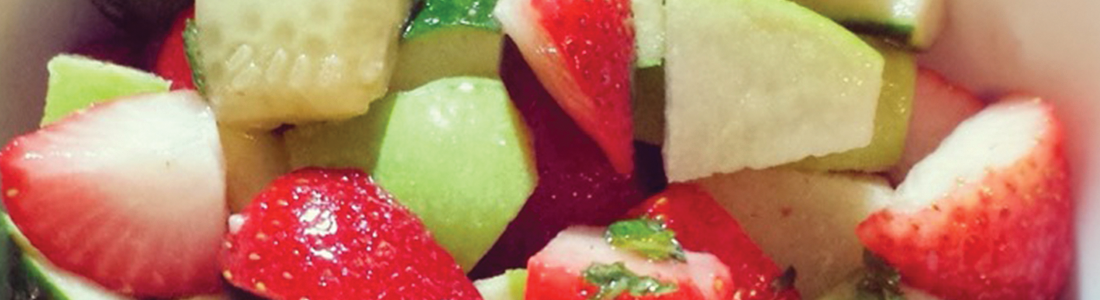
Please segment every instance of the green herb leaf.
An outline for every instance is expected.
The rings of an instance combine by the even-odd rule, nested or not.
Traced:
[[[196,88],[200,93],[205,94],[205,78],[202,69],[202,62],[198,44],[199,32],[197,27],[192,19],[187,19],[183,33],[184,47],[186,55],[186,58],[192,70],[192,79]]]
[[[626,292],[633,296],[638,296],[659,295],[674,292],[679,288],[675,283],[663,283],[653,277],[645,276],[639,276],[626,268],[625,264],[621,262],[617,262],[613,264],[605,264],[595,263],[589,266],[583,273],[585,281],[597,287],[599,291],[588,299],[593,300],[607,300],[614,299]]]
[[[492,12],[498,0],[426,0],[423,8],[410,23],[403,35],[403,39],[412,39],[419,35],[450,26],[466,26],[496,32],[500,32],[500,26],[492,16]]]
[[[672,259],[683,261],[687,260],[683,248],[675,238],[675,233],[667,228],[660,222],[650,219],[632,219],[617,222],[608,227],[606,234],[608,241],[612,246],[637,252],[649,259],[657,261]]]
[[[870,252],[865,250],[863,256],[865,267],[867,270],[865,277],[858,284],[858,290],[861,299],[906,300],[900,289],[900,282],[901,278],[900,274],[881,258]]]

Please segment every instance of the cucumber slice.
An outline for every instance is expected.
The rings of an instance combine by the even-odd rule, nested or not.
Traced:
[[[632,10],[634,14],[636,54],[636,68],[647,68],[661,65],[665,50],[665,13],[663,0],[632,0]]]
[[[900,41],[915,49],[926,49],[932,44],[942,28],[945,11],[944,0],[793,0],[856,31],[887,36]]]
[[[389,86],[396,91],[404,91],[411,90],[435,80],[449,77],[470,76],[489,78],[499,78],[498,69],[501,57],[503,34],[491,14],[497,0],[428,0],[404,33],[394,76]]]
[[[12,299],[12,287],[9,278],[13,255],[12,254],[12,244],[11,239],[6,238],[8,230],[8,224],[5,222],[0,222],[0,299]],[[6,217],[6,214],[0,212],[0,213]]]
[[[810,157],[793,165],[797,168],[816,171],[854,170],[865,171],[882,171],[888,169],[899,161],[904,150],[914,94],[917,68],[914,54],[880,39],[872,37],[863,37],[866,42],[877,50],[884,58],[884,65],[881,91],[874,121],[874,133],[870,144],[864,147],[820,157]]]

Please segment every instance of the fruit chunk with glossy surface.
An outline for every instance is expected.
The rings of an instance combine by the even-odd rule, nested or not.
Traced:
[[[525,269],[513,269],[494,277],[478,280],[473,283],[481,295],[486,300],[524,300],[525,290],[528,273]]]
[[[758,171],[744,171],[732,174],[716,176],[696,181],[738,220],[746,233],[780,266],[793,266],[798,274],[795,286],[804,298],[814,299],[836,284],[851,272],[862,267],[863,246],[853,231],[860,222],[891,199],[893,191],[883,179],[875,177],[859,177],[846,175],[804,172],[785,169],[771,169]]]
[[[167,92],[170,82],[151,74],[138,70],[77,56],[65,55],[60,55],[53,58],[47,65],[50,75],[48,85],[44,115],[41,123],[45,125],[56,121],[76,111],[84,109],[93,104],[113,100],[118,97],[144,93]]]
[[[448,77],[469,76],[492,78],[499,78],[498,70],[503,44],[503,34],[491,14],[497,0],[428,0],[404,33],[395,72],[391,84],[392,88],[401,91],[413,89],[435,80]]]
[[[307,168],[282,176],[262,191],[245,211],[228,219],[231,229],[220,249],[224,278],[234,285],[270,299],[312,299],[321,300],[398,298],[403,299],[480,299],[477,291],[450,255],[436,243],[419,219],[360,170]]]
[[[620,218],[631,208],[645,199],[645,190],[635,177],[618,174],[601,150],[555,102],[528,67],[512,44],[505,49],[502,75],[512,99],[531,132],[538,174],[538,183],[524,207],[510,224],[497,242],[470,275],[476,278],[496,275],[507,269],[525,267],[528,258],[538,252],[556,235],[567,227],[578,224],[606,225]]]
[[[12,219],[30,243],[54,264],[115,291],[142,297],[170,297],[212,292],[220,288],[215,255],[226,225],[221,221],[226,216],[224,160],[212,112],[198,96],[191,91],[133,97],[98,106],[27,135],[14,139],[0,154],[0,169],[3,179],[4,202]]]
[[[196,18],[199,34],[198,44],[202,59],[200,68],[205,77],[205,92],[218,115],[219,122],[239,127],[273,128],[282,123],[296,123],[349,118],[364,113],[371,102],[385,95],[397,55],[397,44],[401,26],[408,15],[410,0],[383,0],[366,2],[353,0],[321,1],[280,0],[276,1],[258,0],[235,1],[199,0],[196,4]]]
[[[630,105],[631,79],[635,57],[634,29],[631,20],[631,4],[629,0],[589,1],[579,0],[500,0],[493,13],[500,22],[505,32],[513,39],[539,79],[562,108],[602,149],[618,172],[629,175],[633,169],[632,122]]]
[[[873,46],[884,58],[882,86],[876,110],[873,136],[869,145],[839,153],[818,157],[811,157],[794,164],[798,168],[819,171],[853,170],[874,172],[886,170],[897,163],[902,156],[904,149],[911,117],[917,69],[915,58],[913,54],[886,41],[871,37],[863,37],[864,41]]]
[[[810,8],[856,31],[881,35],[893,38],[910,47],[920,49],[925,49],[931,46],[944,26],[944,17],[947,12],[945,6],[946,0],[796,0],[795,2]]]
[[[916,165],[898,188],[896,199],[887,207],[873,214],[858,227],[858,235],[867,247],[899,271],[905,283],[945,299],[1053,299],[1060,295],[1070,274],[1073,255],[1073,205],[1070,196],[1067,166],[1063,151],[1064,131],[1050,104],[1037,98],[1013,97],[992,105],[960,124],[935,151]]]
[[[504,86],[499,80],[480,78],[449,78],[435,81],[412,91],[401,93],[378,102],[367,115],[344,122],[297,127],[286,134],[293,167],[314,166],[337,167],[357,167],[369,171],[380,185],[391,192],[420,217],[442,246],[449,250],[459,263],[468,270],[486,253],[516,215],[532,192],[537,178],[528,132],[508,96]]]
[[[898,183],[902,182],[911,168],[938,147],[943,139],[947,137],[960,123],[979,112],[985,106],[978,98],[963,88],[954,85],[934,71],[926,69],[920,69],[917,77],[912,116],[910,121],[909,132],[906,137],[905,146],[902,156],[898,164],[889,170],[888,174],[893,182]]]
[[[799,299],[798,292],[791,286],[785,288],[777,285],[784,273],[749,237],[734,218],[698,184],[670,184],[665,191],[653,196],[630,212],[629,216],[650,218],[661,222],[670,230],[676,232],[676,238],[686,250],[705,252],[714,255],[730,268],[732,286],[727,287],[735,294],[742,295],[742,299],[764,300],[769,299]]]
[[[749,168],[758,169],[865,146],[872,140],[875,113],[882,79],[883,58],[876,51],[844,28],[807,9],[786,1],[732,0],[668,0],[666,4],[667,32],[666,67],[667,89],[667,134],[664,148],[666,168],[671,182],[682,181]]]
[[[637,294],[623,291],[616,299],[700,299],[715,300],[732,298],[733,292],[725,288],[730,286],[729,270],[714,255],[686,251],[686,260],[682,262],[675,260],[654,261],[630,252],[612,247],[605,238],[603,227],[572,227],[562,232],[528,262],[527,300],[583,300],[607,287],[592,281],[594,267],[619,267],[622,272],[642,280],[648,277],[653,284],[663,286]]]

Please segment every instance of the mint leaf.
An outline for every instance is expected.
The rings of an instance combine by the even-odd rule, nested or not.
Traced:
[[[638,253],[651,260],[658,261],[673,259],[681,261],[687,260],[683,248],[675,238],[675,233],[667,228],[660,222],[645,218],[620,221],[609,226],[606,233],[607,240],[613,247],[627,249]]]
[[[639,276],[626,268],[625,264],[621,262],[617,262],[613,264],[605,264],[595,263],[589,266],[583,273],[585,281],[597,287],[599,291],[587,299],[592,300],[607,300],[614,299],[626,292],[633,296],[639,297],[643,296],[658,295],[674,292],[678,289],[676,283],[664,283],[652,277],[646,276]]]

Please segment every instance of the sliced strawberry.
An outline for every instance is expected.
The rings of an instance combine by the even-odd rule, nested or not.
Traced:
[[[179,14],[173,23],[171,28],[162,45],[154,66],[154,72],[160,76],[171,81],[173,90],[180,89],[195,89],[192,76],[192,69],[187,59],[186,48],[184,40],[184,31],[189,20],[194,18],[194,6],[185,10]]]
[[[633,168],[632,119],[630,104],[634,51],[634,32],[629,0],[501,0],[496,7],[493,14],[500,22],[504,31],[516,42],[527,61],[562,108],[598,143],[617,170],[623,174],[630,174]]]
[[[635,295],[626,291],[611,299],[684,300],[696,299],[719,300],[732,299],[734,293],[730,288],[730,270],[712,255],[687,251],[685,262],[670,260],[657,262],[625,250],[614,248],[606,241],[603,228],[589,227],[572,227],[562,232],[541,251],[529,259],[526,300],[588,300],[601,291],[600,286],[591,277],[585,278],[596,268],[609,268],[620,262],[621,268],[629,273],[631,279],[648,277],[663,286],[676,286],[663,292]]]
[[[33,245],[55,265],[88,278],[110,289],[135,296],[165,298],[217,291],[220,287],[216,257],[225,227],[225,171],[216,125],[210,108],[193,91],[139,96],[99,105],[12,141],[0,154],[4,201],[12,219]]]
[[[676,239],[688,250],[711,253],[721,260],[725,265],[729,266],[733,284],[730,288],[747,299],[757,300],[772,299],[800,299],[798,292],[790,285],[776,284],[782,281],[783,272],[749,237],[741,228],[738,222],[700,186],[693,184],[672,184],[663,192],[654,196],[630,212],[629,217],[647,217],[661,221],[670,229],[676,232]]]
[[[895,201],[860,224],[857,230],[859,237],[870,250],[883,258],[900,272],[903,282],[945,299],[1054,299],[1065,285],[1072,261],[1072,202],[1069,195],[1067,167],[1063,152],[1063,130],[1049,103],[1030,98],[1015,98],[992,105],[963,123],[948,136],[934,152],[915,166],[898,189]]]
[[[645,190],[634,177],[617,173],[596,144],[577,127],[539,83],[512,43],[506,43],[502,56],[501,74],[513,101],[531,132],[538,171],[538,185],[522,209],[493,247],[470,273],[475,278],[493,276],[508,269],[523,268],[528,258],[536,253],[561,231],[572,225],[607,225],[622,217],[630,208],[646,199]]]
[[[917,74],[915,93],[912,108],[912,113],[904,150],[901,159],[889,172],[892,181],[896,183],[902,181],[910,169],[918,162],[936,149],[944,138],[964,120],[978,113],[984,105],[980,100],[963,88],[957,87],[947,81],[939,74],[932,70],[922,69]]]
[[[271,299],[345,300],[350,299],[481,299],[477,291],[448,253],[434,241],[419,219],[373,182],[368,175],[358,170],[330,170],[309,168],[293,172],[275,180],[240,214],[230,218],[230,232],[223,247],[222,262],[225,269],[223,276],[234,285]]]

